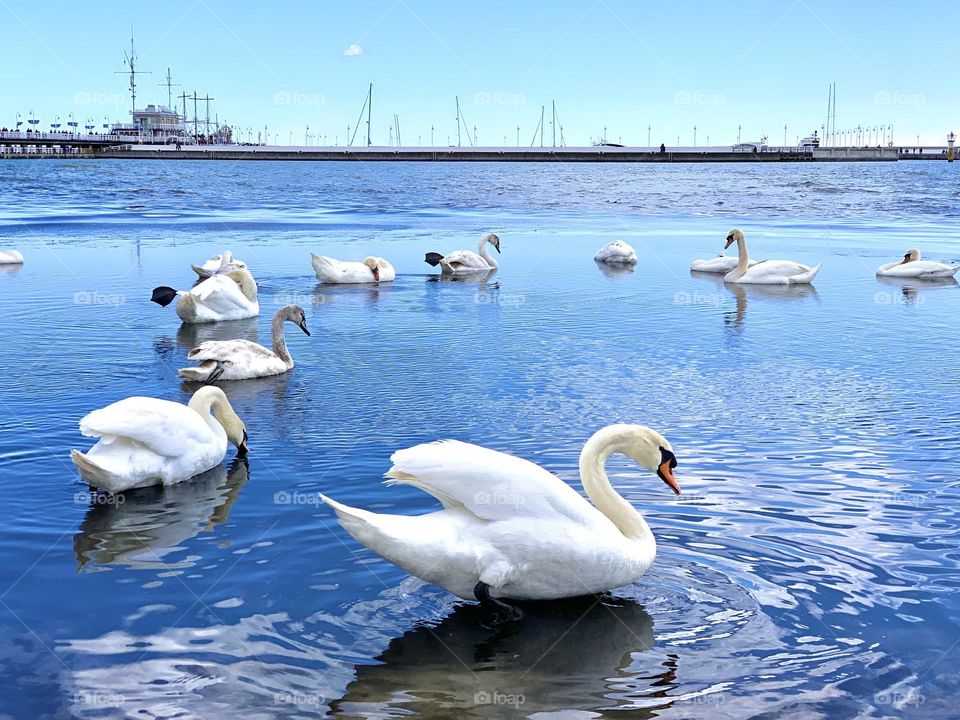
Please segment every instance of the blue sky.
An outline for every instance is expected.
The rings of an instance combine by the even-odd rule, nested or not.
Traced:
[[[387,145],[394,114],[398,115],[404,144],[429,143],[432,125],[436,144],[456,141],[454,96],[459,95],[464,117],[482,144],[501,144],[530,143],[542,107],[555,99],[567,145],[587,144],[607,130],[608,140],[646,145],[649,124],[652,143],[691,145],[696,125],[698,145],[728,143],[756,139],[766,133],[773,144],[783,143],[785,123],[789,144],[824,124],[829,83],[837,82],[837,129],[892,125],[895,142],[943,144],[948,131],[960,131],[960,102],[956,72],[960,59],[960,25],[955,6],[948,2],[837,2],[822,0],[645,3],[622,0],[565,0],[537,3],[497,0],[475,3],[416,0],[354,0],[350,2],[258,2],[211,0],[169,0],[164,3],[79,3],[0,0],[0,82],[0,127],[33,110],[44,128],[56,117],[125,119],[130,104],[122,57],[133,25],[142,69],[153,72],[140,78],[138,104],[167,101],[163,78],[169,65],[180,91],[212,95],[214,112],[235,126],[262,132],[265,125],[275,141],[303,143],[306,126],[330,143],[344,141],[348,125],[355,125],[369,82],[374,84],[373,141]]]

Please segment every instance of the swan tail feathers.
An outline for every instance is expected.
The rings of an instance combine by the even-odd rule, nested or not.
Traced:
[[[433,267],[437,267],[442,261],[444,256],[442,254],[434,252],[428,252],[425,256],[425,262]]]
[[[71,459],[84,481],[93,486],[109,490],[116,485],[117,476],[99,465],[87,455],[77,449],[71,449]]]
[[[823,264],[818,264],[806,273],[793,276],[791,279],[791,284],[807,284],[813,281]]]
[[[153,289],[151,301],[156,303],[163,307],[168,306],[176,297],[178,293],[175,289],[167,286],[160,286]]]
[[[218,368],[220,364],[214,360],[208,360],[195,367],[189,367],[178,370],[178,376],[186,380],[196,382],[212,382],[218,378],[223,372],[222,368]],[[214,378],[215,373],[219,369],[220,373]]]
[[[352,537],[365,546],[373,548],[377,546],[377,541],[383,534],[378,525],[377,514],[340,503],[325,495],[320,492],[320,499],[333,509],[337,516],[340,524]]]

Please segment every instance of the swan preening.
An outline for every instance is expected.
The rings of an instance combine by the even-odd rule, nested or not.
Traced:
[[[311,253],[312,264],[318,280],[323,283],[356,284],[394,281],[395,277],[395,271],[392,265],[383,258],[372,256],[364,258],[361,262],[352,262],[340,261],[330,257],[320,256]]]
[[[733,229],[727,234],[725,249],[736,242],[738,246],[738,260],[736,266],[723,277],[724,282],[751,284],[807,284],[812,282],[820,268],[820,264],[812,268],[802,264],[787,260],[765,260],[751,265],[744,235],[739,229]]]
[[[612,264],[624,264],[629,265],[636,264],[638,260],[637,254],[633,247],[623,241],[618,240],[604,245],[597,252],[593,258],[597,262]]]
[[[157,484],[168,485],[182,481],[218,465],[225,457],[228,441],[236,446],[240,457],[247,453],[247,435],[244,424],[235,412],[221,389],[207,385],[196,392],[187,405],[149,397],[130,397],[88,414],[80,422],[80,431],[84,436],[100,438],[87,453],[71,450],[71,458],[83,479],[91,485],[114,493]]]
[[[695,272],[725,274],[737,267],[738,262],[738,258],[733,256],[727,256],[722,253],[715,257],[708,259],[697,259],[691,263],[690,270]],[[749,258],[749,266],[756,265],[758,261]]]
[[[246,263],[238,259],[235,259],[231,251],[227,250],[222,253],[212,257],[201,265],[192,265],[193,270],[196,272],[200,279],[208,278],[214,275],[237,269],[247,269]]]
[[[434,267],[439,265],[443,274],[460,274],[482,272],[498,269],[498,262],[488,253],[487,244],[492,245],[500,254],[500,239],[495,233],[488,233],[480,239],[477,253],[466,250],[460,250],[444,255],[434,252],[426,253],[425,262]]]
[[[252,341],[241,339],[204,342],[189,352],[187,357],[200,363],[198,367],[181,368],[177,374],[181,377],[192,381],[213,382],[220,380],[238,380],[270,376],[286,372],[294,367],[294,362],[287,348],[284,335],[284,322],[293,322],[307,335],[311,335],[306,324],[304,309],[295,305],[288,305],[279,309],[275,314],[271,325],[272,351]]]
[[[16,250],[0,250],[0,265],[18,265],[24,263],[24,258],[21,252]]]
[[[951,265],[937,261],[921,260],[921,252],[917,249],[910,249],[904,256],[902,260],[880,266],[875,273],[879,276],[927,279],[947,278],[952,277],[960,270],[960,265]]]
[[[677,462],[667,439],[646,426],[617,424],[599,430],[585,444],[579,460],[581,482],[593,506],[557,476],[522,458],[454,440],[423,444],[394,453],[386,482],[412,485],[436,497],[444,509],[417,517],[381,514],[347,506],[322,496],[338,515],[341,525],[359,542],[415,576],[442,587],[461,598],[477,598],[482,603],[515,619],[519,612],[497,598],[520,600],[555,599],[605,591],[635,582],[652,564],[657,549],[653,535],[644,518],[612,488],[604,468],[608,456],[621,452],[660,477],[676,493],[681,492],[672,472]]]
[[[183,322],[196,323],[243,319],[259,315],[259,307],[256,282],[247,268],[238,268],[227,272],[215,274],[186,291],[178,291],[168,286],[161,286],[154,289],[151,300],[164,307],[177,298],[176,312]]]

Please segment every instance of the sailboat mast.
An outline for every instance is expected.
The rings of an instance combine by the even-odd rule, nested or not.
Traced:
[[[372,103],[372,83],[370,83],[368,92],[367,119],[367,145],[368,147],[372,145],[371,136],[371,125]]]

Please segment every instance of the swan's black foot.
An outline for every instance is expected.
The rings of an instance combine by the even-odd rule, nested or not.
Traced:
[[[482,582],[478,582],[474,589],[475,596],[481,605],[494,613],[493,625],[497,625],[502,623],[520,621],[523,617],[523,612],[518,608],[495,598],[490,595],[490,589],[488,585]]]
[[[213,371],[209,374],[207,378],[204,382],[204,384],[208,385],[213,383],[220,379],[223,374],[225,370],[223,362],[219,361],[215,361],[215,367]]]

